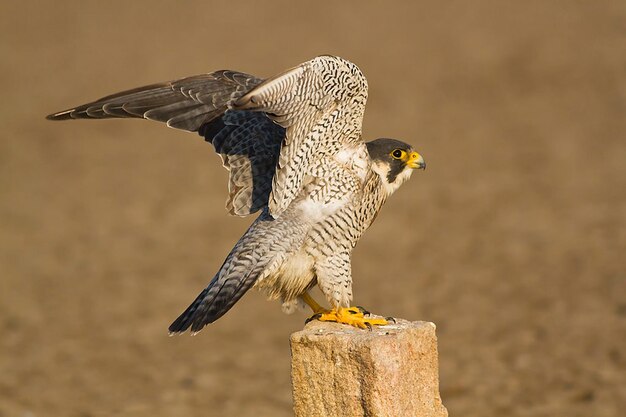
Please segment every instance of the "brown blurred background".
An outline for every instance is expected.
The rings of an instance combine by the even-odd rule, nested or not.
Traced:
[[[44,115],[127,88],[227,67],[267,77],[322,53],[338,54],[357,63],[369,79],[370,95],[364,130],[367,139],[386,135],[409,141],[427,158],[429,170],[417,173],[389,202],[353,254],[355,302],[383,314],[438,324],[442,397],[452,416],[619,416],[626,408],[626,1],[457,1],[365,2],[361,1],[167,2],[3,2],[0,6],[1,99],[0,187],[0,416],[291,416],[288,334],[303,327],[305,313],[287,316],[253,290],[224,317],[197,336],[168,338],[166,328],[206,284],[250,221],[225,215],[226,174],[212,148],[196,136],[144,121],[47,122]]]

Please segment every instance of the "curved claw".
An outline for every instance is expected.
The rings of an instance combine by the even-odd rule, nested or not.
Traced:
[[[370,312],[363,307],[361,306],[356,306],[357,309],[365,316],[371,315],[370,314]]]
[[[384,318],[389,322],[391,322],[395,324],[397,323],[394,317],[389,316]]]
[[[310,317],[305,320],[305,324],[306,324],[314,320],[318,320],[322,315],[322,313],[317,313]]]

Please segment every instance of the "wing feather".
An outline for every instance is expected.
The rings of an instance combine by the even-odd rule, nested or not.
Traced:
[[[367,80],[356,65],[342,58],[331,56],[320,56],[261,83],[232,103],[234,109],[251,110],[264,112],[277,123],[286,129],[286,136],[281,149],[269,201],[270,213],[275,217],[279,216],[300,192],[305,178],[312,163],[318,155],[334,155],[349,144],[361,141],[361,129],[367,95]]]
[[[170,127],[190,131],[196,131],[214,145],[224,162],[224,166],[229,170],[229,194],[226,206],[230,214],[243,216],[256,212],[267,205],[281,142],[284,136],[284,129],[274,123],[262,113],[234,111],[228,111],[228,103],[262,82],[259,78],[244,73],[226,70],[181,79],[164,83],[148,85],[107,96],[95,101],[47,116],[52,120],[126,118],[142,118],[166,123]]]
[[[200,132],[206,139],[212,143],[222,158],[224,167],[229,170],[229,195],[226,206],[229,213],[235,215],[243,216],[256,212],[268,205],[269,196],[272,190],[272,182],[282,141],[285,135],[285,129],[272,122],[265,114],[251,111],[241,111],[229,110],[221,118],[203,126]]]
[[[240,96],[263,81],[249,74],[226,70],[222,70],[207,74],[203,74],[163,83],[144,86],[107,96],[96,101],[46,116],[51,120],[119,118],[143,118],[163,122],[174,128],[196,132],[202,124],[209,122],[226,111],[229,101]]]

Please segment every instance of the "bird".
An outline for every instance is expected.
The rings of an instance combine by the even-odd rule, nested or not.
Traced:
[[[208,285],[169,327],[170,334],[189,332],[195,334],[224,315],[251,287],[266,292],[269,299],[280,299],[285,312],[290,313],[307,305],[313,310],[311,319],[340,323],[364,329],[386,325],[393,319],[374,316],[361,307],[353,306],[351,259],[353,248],[375,219],[386,200],[418,169],[426,169],[424,158],[407,143],[389,137],[365,142],[362,137],[362,124],[368,93],[368,83],[362,71],[351,61],[337,56],[321,55],[267,79],[232,70],[222,70],[132,89],[46,116],[50,120],[136,118],[163,122],[169,127],[197,133],[213,146],[229,173],[226,209],[230,215],[245,216],[260,213],[235,245]],[[330,307],[322,307],[309,293],[317,285]]]

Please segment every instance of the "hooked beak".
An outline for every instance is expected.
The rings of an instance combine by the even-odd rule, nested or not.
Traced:
[[[426,166],[426,164],[423,158],[419,153],[415,152],[411,152],[408,159],[406,163],[409,168],[414,169],[421,169],[425,170]]]

